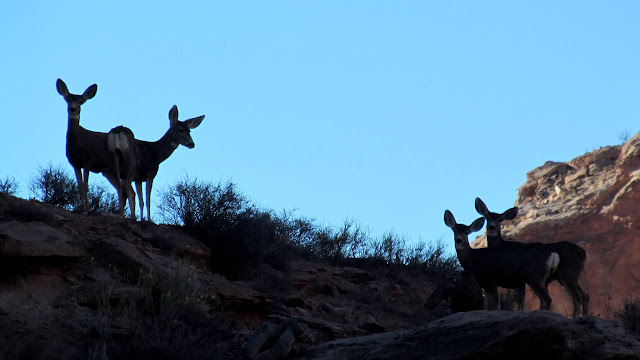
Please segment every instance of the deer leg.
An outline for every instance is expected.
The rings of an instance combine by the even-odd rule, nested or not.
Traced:
[[[547,288],[543,284],[533,283],[529,283],[530,286],[539,299],[540,301],[540,309],[543,310],[549,310],[551,305],[552,300],[550,296],[549,295]]]
[[[151,178],[152,179],[148,179],[146,183],[146,188],[147,208],[147,220],[151,222],[150,212],[151,196],[151,192],[153,183],[153,179]]]
[[[577,318],[579,313],[579,307],[581,303],[580,298],[580,296],[574,286],[565,286],[565,288],[569,294],[572,302],[573,308],[572,318]]]
[[[524,311],[525,297],[526,285],[523,285],[515,290],[516,294],[516,300],[519,312],[520,311]]]
[[[117,153],[113,158],[114,162],[115,178],[115,182],[113,185],[116,187],[119,205],[118,215],[123,216],[124,214],[125,201],[124,198],[124,190],[120,172],[120,158]]]
[[[105,173],[102,173],[109,182],[116,190],[118,196],[119,208],[119,214],[122,215],[122,212],[124,208],[124,201],[122,195],[122,188],[117,180],[112,176]]]
[[[90,164],[83,169],[84,181],[84,200],[87,213],[89,210],[88,196],[89,186]]]
[[[581,302],[581,297],[577,290],[575,285],[567,285],[563,284],[565,287],[571,298],[573,306],[573,312],[572,316],[573,318],[577,318],[579,313],[579,309]]]
[[[74,170],[76,178],[78,185],[78,190],[80,195],[83,211],[86,212],[88,211],[88,206],[86,205],[84,188],[84,184],[81,169],[82,171],[82,169],[78,167],[74,167]]]
[[[125,184],[127,192],[127,196],[129,201],[130,213],[130,218],[135,221],[136,220],[135,211],[136,204],[135,195],[136,195],[130,182],[127,179],[127,184]]]
[[[144,204],[142,186],[142,182],[136,182],[136,190],[138,197],[140,209],[140,215],[141,221],[144,221]]]
[[[559,278],[558,280],[565,288],[569,294],[572,300],[573,306],[573,318],[578,318],[580,310],[580,306],[582,306],[582,315],[588,315],[589,309],[589,296],[580,286],[578,282],[578,278],[572,276],[567,278]]]
[[[578,293],[580,297],[580,301],[582,304],[582,312],[583,316],[585,316],[589,315],[590,308],[589,310],[589,308],[590,298],[587,292],[582,289],[579,284],[576,283],[576,288]]]
[[[135,193],[131,184],[134,180],[136,173],[136,164],[137,166],[136,152],[128,151],[123,154],[126,166],[127,174],[125,181],[126,183],[122,186],[126,186],[127,197],[129,201],[130,213],[130,218],[135,221],[136,220],[135,211]]]
[[[118,190],[118,202],[119,204],[118,215],[123,216],[124,216],[124,208],[126,204],[126,194],[124,193],[124,189],[119,183]]]

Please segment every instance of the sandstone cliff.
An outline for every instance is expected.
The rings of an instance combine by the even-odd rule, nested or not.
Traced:
[[[512,221],[503,223],[503,233],[517,241],[547,243],[567,240],[585,248],[589,256],[586,268],[586,275],[580,282],[591,296],[592,314],[611,319],[614,311],[620,308],[626,299],[640,299],[640,133],[622,145],[605,147],[586,154],[567,162],[548,162],[528,173],[526,182],[520,187],[515,205],[519,208],[518,216]],[[563,288],[554,282],[549,288],[553,301],[552,310],[562,314],[571,314],[571,303]],[[538,308],[538,303],[532,293],[528,292],[528,308]],[[474,241],[474,246],[485,246],[485,239],[483,235]],[[490,209],[501,212],[507,209]]]

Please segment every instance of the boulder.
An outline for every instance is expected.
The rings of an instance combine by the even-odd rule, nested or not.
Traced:
[[[299,360],[358,359],[400,360],[427,359],[450,360],[457,359],[496,359],[511,358],[515,359],[528,358],[561,360],[634,359],[640,359],[640,341],[627,335],[619,328],[608,321],[593,317],[585,317],[578,319],[570,319],[548,311],[520,312],[492,311],[474,311],[455,314],[438,320],[415,330],[378,334],[329,342],[311,348],[294,358]]]
[[[63,257],[74,258],[81,257],[86,255],[86,250],[82,243],[76,240],[62,232],[42,222],[26,222],[11,221],[0,223],[0,254],[7,256],[26,257]]]

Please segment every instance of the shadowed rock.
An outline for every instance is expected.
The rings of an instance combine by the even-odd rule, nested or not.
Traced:
[[[0,254],[8,256],[41,257],[81,257],[86,255],[86,251],[83,245],[69,236],[54,228],[42,222],[31,222],[25,223],[14,221],[0,223]]]
[[[306,353],[294,358],[299,360],[340,359],[387,359],[391,360],[436,359],[442,360],[457,359],[493,359],[504,358],[573,359],[593,360],[602,359],[640,359],[640,342],[636,339],[624,334],[622,330],[609,322],[593,317],[584,317],[580,319],[569,319],[549,311],[521,312],[487,311],[475,311],[455,314],[433,322],[416,330],[379,334],[330,342],[310,348]]]
[[[433,310],[443,301],[448,300],[450,303],[450,313],[463,312],[477,310],[482,310],[484,305],[483,302],[482,291],[479,287],[476,281],[470,273],[466,271],[459,271],[443,279],[425,302],[425,309],[429,310]]]

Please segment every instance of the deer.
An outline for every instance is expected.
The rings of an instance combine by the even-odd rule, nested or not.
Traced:
[[[559,255],[545,247],[505,247],[472,249],[469,243],[468,235],[481,229],[484,225],[485,219],[481,217],[477,219],[469,226],[457,223],[454,216],[450,211],[446,210],[444,216],[444,222],[454,233],[455,246],[458,259],[463,269],[471,274],[485,292],[485,310],[499,310],[498,292],[497,287],[512,289],[518,288],[526,284],[530,286],[539,299],[541,310],[549,310],[552,300],[547,290],[548,278],[558,265],[559,261]]]
[[[512,208],[507,210],[501,214],[489,213],[484,204],[479,198],[476,198],[475,203],[476,211],[486,219],[486,229],[487,247],[491,248],[500,247],[507,243],[501,236],[500,231],[500,225],[502,221],[506,221],[514,219],[517,215],[517,208]],[[525,298],[525,285],[515,289],[516,295],[516,299],[518,310],[524,310]],[[508,242],[507,245],[522,246],[522,244],[518,243]],[[486,211],[480,211],[482,207]]]
[[[151,221],[150,211],[152,186],[159,169],[159,165],[164,161],[181,145],[191,149],[195,147],[190,131],[200,125],[205,117],[204,115],[182,121],[178,120],[178,109],[175,104],[169,112],[170,127],[158,141],[151,142],[135,139],[131,130],[123,126],[112,129],[108,135],[109,152],[117,169],[118,185],[119,193],[126,193],[129,198],[134,191],[130,183],[135,182],[140,208],[140,219],[144,222],[144,211],[145,203],[143,199],[142,182],[146,182],[146,192],[147,220]]]
[[[552,273],[548,280],[549,282],[558,281],[565,289],[571,298],[573,306],[573,312],[572,317],[576,319],[579,315],[580,306],[582,306],[582,315],[589,315],[589,304],[590,298],[587,292],[583,290],[579,284],[580,275],[584,272],[587,255],[586,251],[579,246],[567,241],[541,244],[551,251],[557,253],[560,261],[558,266]],[[514,219],[517,215],[518,211],[517,207],[510,208],[501,214],[491,212],[483,201],[478,197],[475,201],[475,205],[477,212],[485,218],[487,222],[487,247],[492,248],[505,246],[507,247],[529,245],[512,241],[508,241],[503,238],[501,234],[501,222]],[[522,298],[522,302],[524,302],[524,289],[518,289],[518,296]]]
[[[97,92],[97,85],[93,84],[86,89],[82,95],[73,94],[69,92],[67,85],[61,79],[57,79],[56,86],[58,92],[64,99],[68,106],[68,127],[66,137],[66,155],[69,162],[74,169],[75,176],[78,184],[83,210],[85,212],[89,212],[88,195],[88,184],[90,172],[99,173],[103,173],[113,185],[116,180],[114,177],[107,174],[111,166],[110,158],[107,152],[105,145],[106,133],[90,131],[80,126],[80,114],[81,106],[88,100],[93,98]]]
[[[68,104],[68,128],[66,138],[66,156],[74,169],[84,213],[89,211],[88,196],[88,183],[90,172],[102,173],[113,186],[118,190],[119,177],[113,172],[114,168],[113,160],[107,150],[107,134],[88,130],[80,126],[80,114],[81,106],[88,100],[93,98],[97,92],[97,84],[90,85],[82,95],[71,94],[63,80],[57,78],[56,87],[58,92]],[[135,207],[135,197],[132,204],[130,199],[130,207]],[[123,213],[123,205],[121,205],[119,214]]]

